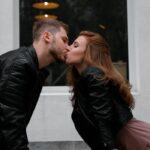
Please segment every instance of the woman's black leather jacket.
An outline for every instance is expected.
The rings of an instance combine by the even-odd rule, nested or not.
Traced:
[[[121,127],[125,124],[133,117],[130,109],[124,101],[121,96],[117,88],[113,83],[109,82],[107,83],[102,80],[104,74],[100,69],[93,67],[88,67],[82,74],[77,86],[76,100],[78,103],[79,108],[77,109],[83,109],[80,111],[84,113],[83,115],[91,121],[97,129],[97,132],[99,136],[99,140],[101,147],[102,145],[104,149],[113,149],[114,147],[114,140],[116,135]],[[75,120],[74,118],[74,122],[75,124]]]

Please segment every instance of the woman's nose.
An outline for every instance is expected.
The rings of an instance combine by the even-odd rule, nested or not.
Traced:
[[[66,47],[66,51],[68,52],[72,49],[71,48],[69,45]]]

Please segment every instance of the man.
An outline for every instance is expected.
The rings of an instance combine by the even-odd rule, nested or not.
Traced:
[[[68,47],[67,26],[65,24],[56,20],[42,21],[36,22],[33,28],[33,43],[31,47],[23,47],[6,53],[0,56],[0,150],[29,150],[28,145],[28,141],[26,133],[26,128],[30,120],[32,114],[35,107],[41,91],[42,86],[45,80],[48,75],[48,71],[44,68],[51,63],[58,60],[65,60],[65,50],[66,52]]]

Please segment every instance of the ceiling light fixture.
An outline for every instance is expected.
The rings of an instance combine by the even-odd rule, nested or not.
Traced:
[[[55,15],[47,14],[43,14],[45,15],[36,15],[35,18],[37,20],[50,19],[55,19],[59,18]]]
[[[59,7],[59,4],[55,2],[37,2],[38,3],[34,3],[32,6],[33,8],[40,9],[55,9]]]

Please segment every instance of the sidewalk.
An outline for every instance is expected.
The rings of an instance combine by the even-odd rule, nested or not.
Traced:
[[[84,142],[80,141],[64,141],[62,142],[31,142],[29,145],[29,146],[31,150],[90,150],[86,144]]]

